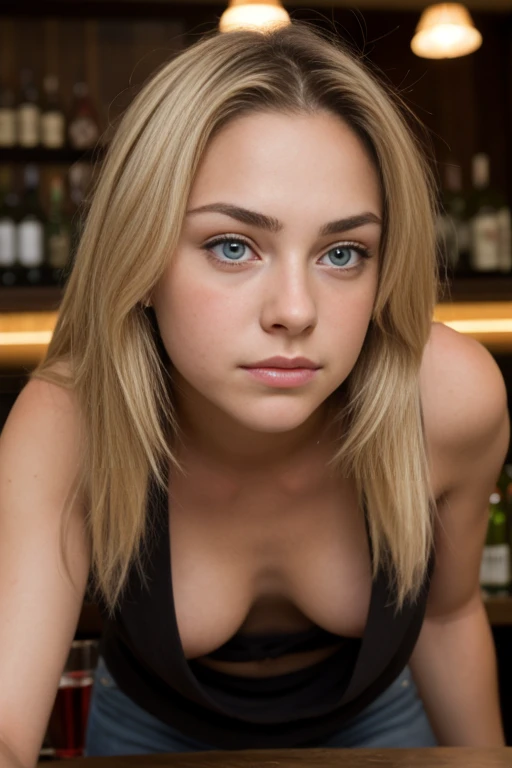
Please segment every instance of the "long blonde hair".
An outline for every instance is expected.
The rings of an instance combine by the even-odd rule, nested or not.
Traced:
[[[336,417],[347,427],[332,464],[355,481],[360,504],[366,503],[374,556],[374,575],[383,564],[395,591],[397,609],[416,598],[423,581],[433,541],[433,498],[430,480],[419,388],[420,363],[430,333],[439,280],[435,246],[436,182],[423,146],[407,121],[415,118],[397,93],[338,40],[300,21],[270,32],[240,31],[225,34],[209,33],[170,61],[143,86],[121,119],[95,185],[83,233],[64,292],[55,329],[45,357],[31,375],[74,390],[83,416],[83,462],[76,479],[75,493],[83,494],[91,546],[91,574],[94,593],[114,614],[132,564],[143,580],[142,553],[151,533],[147,513],[150,486],[167,493],[166,466],[181,468],[174,451],[179,430],[165,356],[153,311],[143,306],[176,249],[194,176],[210,139],[229,121],[244,114],[273,111],[295,116],[327,110],[340,117],[357,133],[369,151],[379,175],[385,209],[377,296],[363,349],[345,384],[347,400]],[[70,375],[57,372],[54,365],[65,360]],[[65,564],[64,531],[61,540]]]

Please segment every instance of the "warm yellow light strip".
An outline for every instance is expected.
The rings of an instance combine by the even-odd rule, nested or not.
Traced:
[[[476,333],[512,333],[512,319],[476,319],[474,320],[463,320],[441,321],[458,332],[469,334]]]
[[[35,331],[33,332],[0,332],[0,346],[37,345],[47,346],[50,342],[52,337],[52,331]]]
[[[512,352],[512,301],[506,302],[452,302],[440,303],[436,307],[433,319],[449,326],[460,333],[471,335],[491,349],[508,353]],[[0,313],[0,366],[36,365],[43,358],[48,344],[50,343],[58,315],[56,311],[44,312]]]

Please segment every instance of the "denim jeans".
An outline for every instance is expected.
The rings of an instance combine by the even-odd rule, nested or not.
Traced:
[[[95,673],[86,734],[85,756],[104,756],[203,751],[221,749],[186,736],[142,709],[119,689],[107,668],[104,659],[100,657]],[[317,747],[336,748],[434,747],[438,745],[407,666],[390,686],[373,702],[338,731],[329,737]]]

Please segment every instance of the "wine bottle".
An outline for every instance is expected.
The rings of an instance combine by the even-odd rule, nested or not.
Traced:
[[[30,285],[41,284],[43,280],[44,244],[44,230],[45,216],[40,203],[39,194],[39,172],[37,167],[33,165],[26,165],[24,172],[24,189],[22,197],[20,215],[17,232],[17,250],[19,263],[24,270],[24,283]]]
[[[0,83],[0,147],[6,148],[15,146],[17,141],[15,101],[14,92],[10,89],[6,83]]]
[[[16,206],[17,200],[12,188],[12,175],[9,167],[0,167],[0,286],[11,287],[17,283],[16,264],[17,259],[16,236]]]
[[[504,197],[490,186],[489,156],[483,153],[473,156],[472,167],[473,193],[470,198],[469,206],[471,233],[471,266],[474,272],[507,272],[512,270],[511,229],[511,220],[510,211]]]
[[[510,592],[511,582],[511,564],[507,514],[502,493],[497,486],[495,490],[491,495],[489,502],[489,522],[480,570],[480,585],[484,595],[501,594],[505,595]]]
[[[21,71],[21,91],[20,98],[17,110],[18,126],[18,141],[21,146],[29,148],[40,145],[40,122],[41,112],[39,102],[39,95],[38,90],[33,80],[33,76],[31,70],[25,69]]]
[[[73,148],[82,150],[93,148],[98,140],[100,133],[99,123],[96,112],[89,94],[89,90],[87,84],[83,82],[78,82],[73,86],[74,102],[68,129],[70,143]]]
[[[48,217],[46,223],[46,262],[50,269],[49,278],[52,284],[63,285],[66,277],[66,270],[69,264],[71,251],[71,227],[65,209],[65,193],[63,181],[60,176],[54,176],[50,183],[50,203]]]
[[[73,263],[85,224],[85,201],[92,178],[91,164],[79,163],[74,164],[69,171],[69,184],[70,192],[69,196],[70,204],[71,232],[71,260]]]
[[[65,116],[59,100],[59,82],[56,76],[51,75],[44,78],[44,91],[45,95],[41,120],[41,138],[43,146],[53,149],[64,147],[66,139],[65,122]]]
[[[443,192],[441,202],[441,211],[437,221],[437,230],[439,246],[444,254],[447,266],[454,272],[465,272],[469,261],[470,239],[470,231],[467,216],[467,201],[462,189],[462,175],[460,166],[449,164],[445,168]]]

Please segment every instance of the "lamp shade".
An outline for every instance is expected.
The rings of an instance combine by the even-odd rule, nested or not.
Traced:
[[[219,27],[220,32],[227,32],[249,28],[262,30],[277,26],[282,26],[290,23],[290,18],[287,12],[282,6],[279,0],[259,0],[255,1],[247,0],[230,0],[229,6],[222,15],[220,20]]]
[[[480,33],[475,27],[469,12],[461,3],[442,3],[430,6],[423,11],[416,29],[416,33],[411,43],[411,50],[420,57],[436,59],[460,57],[472,53],[482,45],[482,37]]]

